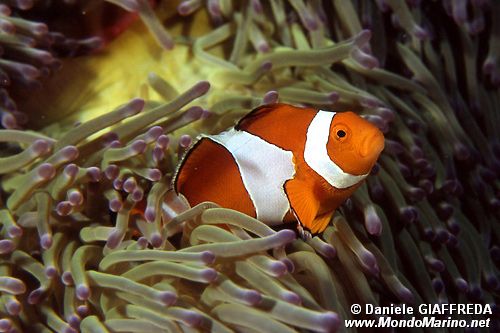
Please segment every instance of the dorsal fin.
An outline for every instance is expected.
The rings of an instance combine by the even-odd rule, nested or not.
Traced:
[[[264,116],[284,105],[286,105],[282,103],[277,103],[273,104],[268,104],[260,106],[256,108],[251,111],[238,121],[234,128],[237,130],[246,130],[246,127],[251,123],[258,120]]]
[[[303,155],[303,150],[308,126],[318,111],[311,108],[297,107],[292,105],[281,103],[275,103],[261,106],[253,110],[239,121],[234,129],[248,132],[259,137],[264,140],[281,148],[293,152],[296,158]]]

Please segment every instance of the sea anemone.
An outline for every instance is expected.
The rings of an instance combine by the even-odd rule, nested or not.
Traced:
[[[2,127],[11,129],[23,127],[28,121],[28,116],[18,108],[14,98],[9,94],[24,91],[28,92],[41,87],[41,80],[48,77],[62,65],[59,57],[75,56],[88,53],[99,47],[101,43],[101,37],[77,38],[66,37],[63,33],[49,30],[48,24],[54,22],[39,22],[37,15],[31,12],[47,12],[53,8],[45,8],[43,1],[35,7],[35,1],[8,1],[0,4],[0,116]]]
[[[0,141],[7,143],[0,159],[1,188],[0,221],[2,225],[0,290],[3,304],[0,331],[117,332],[182,331],[247,332],[344,331],[343,319],[357,318],[350,311],[351,304],[481,303],[490,305],[497,316],[499,277],[500,142],[499,138],[498,49],[500,5],[492,1],[308,1],[181,1],[174,16],[171,5],[158,1],[157,17],[146,0],[110,1],[140,15],[155,41],[143,41],[145,28],[137,24],[108,46],[107,54],[68,62],[101,69],[62,91],[68,96],[84,95],[86,99],[58,98],[51,94],[65,76],[64,67],[39,95],[33,94],[22,104],[33,117],[34,104],[52,106],[34,126],[36,131],[0,130]],[[253,107],[278,101],[339,111],[354,110],[379,127],[386,136],[386,148],[366,183],[339,210],[324,233],[306,241],[296,238],[293,225],[272,228],[253,218],[208,202],[192,207],[168,190],[178,161],[198,133],[214,133],[227,128]],[[128,78],[119,75],[128,69],[110,70],[140,54],[140,64]],[[164,18],[169,32],[160,24]]]

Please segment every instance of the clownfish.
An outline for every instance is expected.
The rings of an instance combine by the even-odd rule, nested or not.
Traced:
[[[245,116],[232,128],[217,135],[201,135],[186,153],[180,162],[173,180],[173,188],[177,194],[182,194],[192,206],[205,201],[211,201],[223,207],[236,210],[258,219],[270,225],[296,221],[299,234],[304,238],[320,233],[326,228],[334,212],[361,184],[370,172],[384,147],[384,137],[379,129],[353,112],[334,112],[297,107],[285,104],[272,104],[258,107]]]

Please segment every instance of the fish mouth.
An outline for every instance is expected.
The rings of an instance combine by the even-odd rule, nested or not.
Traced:
[[[377,159],[379,155],[384,148],[384,135],[380,132],[375,133],[375,134],[365,137],[361,143],[359,151],[361,157],[366,158],[370,158]]]

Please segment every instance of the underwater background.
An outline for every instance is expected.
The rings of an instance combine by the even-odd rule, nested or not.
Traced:
[[[351,304],[409,304],[474,303],[492,306],[493,314],[470,319],[491,319],[489,331],[499,330],[500,252],[500,1],[490,0],[270,0],[188,0],[180,1],[158,0],[0,0],[0,332],[319,332],[346,331],[343,319],[352,319]],[[334,111],[354,110],[385,132],[385,149],[367,181],[337,212],[324,233],[306,242],[291,233],[295,225],[270,227],[252,218],[207,202],[191,208],[168,191],[179,159],[199,134],[224,131],[253,108],[276,101]],[[440,331],[480,331],[474,329],[448,328]]]

